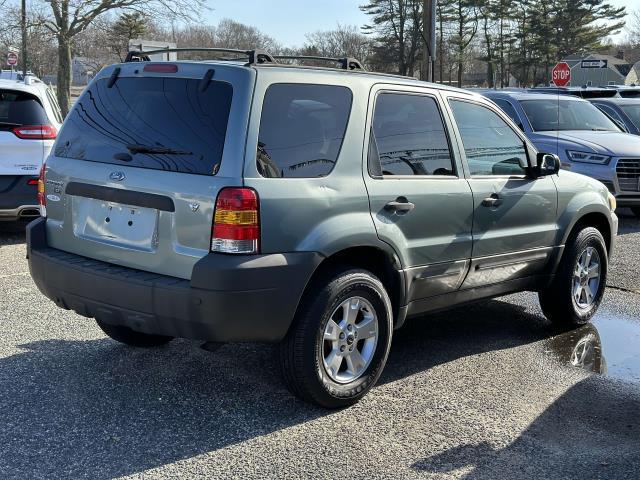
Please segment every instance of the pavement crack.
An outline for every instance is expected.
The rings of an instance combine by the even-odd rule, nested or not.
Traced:
[[[614,285],[606,285],[607,288],[609,288],[628,293],[639,294],[640,296],[640,289],[631,289]]]

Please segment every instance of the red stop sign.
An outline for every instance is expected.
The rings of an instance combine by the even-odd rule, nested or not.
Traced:
[[[566,86],[570,82],[571,78],[571,70],[569,66],[566,62],[558,62],[554,67],[552,71],[552,81],[556,86],[561,87]]]

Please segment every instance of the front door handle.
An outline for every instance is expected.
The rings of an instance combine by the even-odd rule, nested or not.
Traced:
[[[394,201],[389,202],[384,206],[385,210],[392,211],[398,213],[407,213],[415,208],[415,204],[409,201],[404,197],[399,197]]]
[[[492,194],[492,195],[482,200],[482,206],[489,207],[496,207],[500,206],[503,202],[503,199],[497,194]]]

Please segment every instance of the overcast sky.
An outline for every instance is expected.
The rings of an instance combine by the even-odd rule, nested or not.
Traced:
[[[313,31],[333,29],[337,24],[361,26],[368,22],[368,16],[359,10],[359,5],[367,3],[366,0],[208,0],[209,5],[214,9],[206,14],[205,19],[208,23],[216,23],[223,18],[230,18],[239,22],[254,26],[275,39],[280,43],[287,46],[301,46],[305,40],[305,34]],[[628,11],[633,10],[635,2],[639,3],[636,8],[640,9],[640,2],[636,0],[608,0],[616,6],[627,6]]]

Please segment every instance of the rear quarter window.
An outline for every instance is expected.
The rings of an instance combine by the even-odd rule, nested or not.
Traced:
[[[85,92],[68,115],[55,146],[55,155],[80,160],[114,164],[157,170],[207,175],[214,175],[219,169],[221,163],[233,93],[233,88],[229,83],[213,80],[203,92],[200,87],[201,79],[169,78],[157,77],[135,78],[120,78],[109,88],[107,79],[95,81]]]
[[[269,178],[305,178],[326,176],[334,169],[344,138],[352,103],[352,93],[348,88],[339,86],[297,84],[274,84],[268,88],[264,100],[259,133],[257,155],[257,170],[263,176]]]

